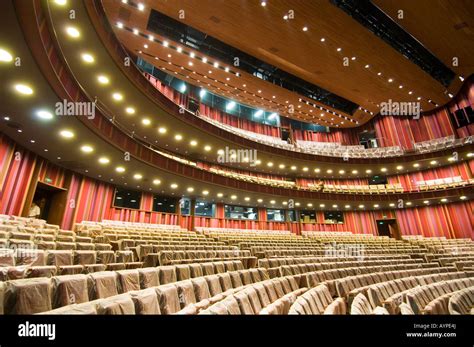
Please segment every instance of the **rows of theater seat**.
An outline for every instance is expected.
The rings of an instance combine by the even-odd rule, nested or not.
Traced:
[[[288,150],[308,153],[318,155],[337,157],[360,158],[374,158],[395,157],[404,155],[407,152],[399,146],[393,146],[370,148],[366,148],[361,145],[343,145],[339,143],[297,140],[296,144],[290,144],[278,137],[261,134],[224,124],[218,121],[205,116],[201,116],[204,120],[230,132],[238,134],[243,137],[253,141]],[[433,139],[421,142],[415,143],[412,152],[424,153],[438,151],[447,148],[453,148],[473,143],[474,136],[469,136],[462,138],[456,138],[452,135],[446,137]]]
[[[0,282],[1,310],[8,314],[28,313],[99,314],[324,314],[397,314],[401,312],[426,313],[468,313],[473,306],[469,301],[474,271],[474,245],[471,239],[448,240],[441,238],[407,237],[403,240],[344,232],[304,232],[300,237],[288,231],[204,228],[191,232],[174,226],[108,221],[97,222],[83,222],[76,225],[72,236],[86,238],[110,245],[110,255],[132,257],[119,263],[95,264],[91,257],[86,264],[73,264],[86,261],[96,250],[32,250],[27,260],[19,260],[17,249],[14,260],[26,265],[0,267],[3,276]],[[54,237],[60,235],[60,227],[46,226],[46,222],[15,217],[4,217],[2,225],[36,228],[36,233],[48,228],[56,230]],[[23,269],[29,269],[28,278],[16,277]],[[28,259],[35,262],[46,261],[46,265],[28,264]],[[67,259],[69,263],[72,255],[72,265],[57,265]],[[76,267],[77,271],[68,270],[68,266]]]

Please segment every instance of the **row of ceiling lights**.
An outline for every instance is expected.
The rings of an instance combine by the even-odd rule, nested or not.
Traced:
[[[204,63],[208,63],[216,68],[220,68],[220,64],[216,60],[213,64],[205,57],[197,57],[194,52],[183,51],[182,47],[178,46],[171,46],[168,41],[164,40],[164,41],[157,39],[152,35],[147,35],[146,33],[142,33],[136,28],[133,29],[125,26],[122,22],[117,22],[117,27],[121,29],[125,29],[135,34],[135,35],[144,37],[153,42],[157,42],[168,48],[174,49],[179,53],[183,53],[188,55],[192,58],[196,58],[200,60]],[[308,106],[312,106],[326,112],[331,113],[336,116],[356,124],[360,123],[339,113],[313,103],[309,101],[304,101]],[[245,93],[252,95],[268,102],[273,103],[281,107],[289,108],[289,106],[282,105],[273,100],[277,97],[273,94],[272,99],[267,99],[257,94],[251,93],[245,90],[241,90]],[[321,112],[321,121],[330,125],[338,127],[339,125],[332,122],[335,118],[331,118],[331,121],[322,118],[325,114]],[[224,71],[233,73],[238,77],[241,75],[237,72],[231,71],[228,67],[224,67]],[[305,112],[299,112],[315,119],[315,115],[311,115]],[[203,76],[204,78],[208,78],[216,82],[221,82],[216,79],[212,79],[207,76]],[[193,63],[191,60],[188,65],[193,67]],[[148,48],[148,44],[143,44],[144,48]],[[262,90],[257,90],[258,94],[262,93]],[[212,69],[207,72],[212,75]],[[141,49],[137,53],[142,54]],[[167,70],[166,67],[162,67],[163,70]],[[225,80],[230,81],[229,76]],[[170,72],[177,74],[174,70]],[[167,58],[171,58],[170,53]],[[180,69],[185,69],[182,65]],[[302,103],[302,98],[298,100]],[[301,109],[301,104],[297,106]],[[247,84],[243,84],[244,89],[246,85]],[[154,56],[157,61],[158,57]],[[220,87],[216,87],[219,91]],[[286,100],[286,104],[290,103]],[[343,120],[340,124],[344,124]],[[189,75],[184,77],[189,78]],[[167,63],[171,65],[171,62]],[[224,86],[227,86],[226,82]],[[236,86],[235,89],[239,89]]]
[[[24,95],[29,95],[33,94],[32,88],[24,84],[16,84],[14,87],[16,91]],[[51,119],[54,117],[49,111],[41,110],[36,113],[38,117],[45,120]],[[62,130],[61,135],[66,138],[69,138],[74,136],[72,132],[67,130]],[[178,141],[181,141],[184,137],[180,134],[176,134],[174,138]],[[195,140],[190,140],[190,146],[197,146],[198,142]],[[146,118],[142,120],[142,124],[149,125],[150,121]],[[456,161],[456,157],[450,157],[447,159],[450,163]],[[385,173],[389,170],[385,167],[380,168],[380,172]],[[437,165],[439,161],[434,160],[430,161],[430,165]],[[159,133],[166,133],[166,128],[159,128]],[[217,155],[222,155],[225,153],[223,149],[217,151]],[[333,174],[333,169],[326,169],[326,174]],[[207,145],[203,147],[207,151],[212,150],[211,146]],[[273,167],[274,163],[270,161],[266,163],[268,167]],[[289,168],[293,171],[297,171],[297,166],[294,165]],[[413,167],[418,169],[421,165],[414,162]],[[404,168],[401,164],[396,167],[397,170],[403,170]],[[307,172],[309,171],[309,167],[303,167],[301,171]],[[284,169],[287,167],[283,164],[279,164],[279,169]],[[315,167],[314,172],[316,173],[320,173],[321,169]],[[371,169],[367,169],[364,173],[369,174],[373,172]],[[116,100],[122,100],[121,93],[119,99],[115,93],[114,95]],[[338,170],[338,174],[345,174],[345,170]],[[358,170],[352,170],[351,174],[358,174]],[[468,153],[466,157],[471,158],[473,153]],[[256,164],[260,166],[261,161],[257,159]],[[231,158],[235,159],[236,154],[232,154]],[[249,159],[243,158],[244,163]],[[131,111],[129,108],[128,110],[129,114]],[[103,76],[99,76],[99,78]]]

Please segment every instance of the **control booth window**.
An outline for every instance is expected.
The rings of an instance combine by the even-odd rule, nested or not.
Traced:
[[[270,221],[285,221],[285,210],[275,209],[267,209],[267,220]]]
[[[342,224],[344,221],[342,212],[332,211],[325,211],[324,214],[325,223],[331,223],[338,224]]]
[[[225,205],[225,218],[230,219],[254,220],[257,220],[257,209],[252,207],[248,207],[229,205]]]
[[[190,199],[184,198],[180,200],[180,203],[181,215],[190,215],[191,213],[191,203]]]
[[[201,200],[197,200],[196,202],[195,211],[195,215],[197,216],[210,217],[214,217],[215,213],[215,204],[206,202],[207,201]]]
[[[369,185],[383,185],[388,183],[387,178],[386,176],[381,176],[375,175],[370,178],[368,182],[369,182]]]
[[[176,213],[176,204],[177,202],[175,198],[166,197],[155,195],[153,201],[153,211],[155,212],[172,213]]]
[[[314,211],[300,211],[300,222],[305,223],[315,223],[316,221],[316,215]]]
[[[139,209],[140,207],[142,193],[140,192],[118,188],[116,188],[115,193],[114,200],[114,204],[113,202],[114,207],[126,208],[135,209]]]
[[[289,210],[287,211],[288,213],[288,221],[292,222],[296,222],[297,220],[296,215],[296,211],[294,210]]]

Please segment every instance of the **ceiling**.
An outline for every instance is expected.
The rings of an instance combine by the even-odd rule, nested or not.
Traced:
[[[447,90],[424,71],[344,12],[328,1],[294,1],[267,1],[265,6],[261,6],[260,1],[218,0],[206,0],[168,1],[146,0],[141,2],[144,6],[142,11],[132,2],[126,4],[119,0],[103,1],[104,8],[117,36],[127,48],[152,64],[184,79],[197,74],[200,78],[186,80],[246,104],[262,107],[289,117],[328,126],[351,127],[367,122],[373,115],[359,109],[353,116],[341,113],[341,117],[316,111],[312,106],[304,103],[307,99],[287,90],[240,71],[240,77],[230,76],[220,69],[215,70],[196,59],[190,67],[188,54],[179,54],[171,48],[162,45],[163,38],[147,30],[147,26],[150,10],[154,9],[224,42],[259,59],[354,102],[373,114],[379,112],[379,103],[390,100],[415,101],[421,96],[421,106],[425,112],[449,101],[448,93],[456,94],[462,83],[456,77]],[[441,26],[425,25],[422,29],[409,25],[405,30],[428,33],[418,38],[423,45],[426,37],[429,50],[437,37],[442,36],[447,41],[458,39],[457,32],[442,30],[450,25],[443,22]],[[464,42],[454,45],[443,45],[444,61],[450,67],[448,56],[457,54],[457,47],[471,47],[462,49],[463,68],[453,70],[466,76],[472,73],[472,46]],[[403,1],[410,16],[410,23],[429,22],[427,11],[419,11],[421,6],[409,5],[410,1]],[[469,22],[473,10],[465,2],[448,21],[458,22],[459,14],[464,13],[463,19]],[[440,21],[449,1],[439,1],[429,11]],[[181,46],[185,52],[203,55],[184,45],[170,41],[170,45]],[[294,19],[282,19],[290,10],[294,11]],[[398,6],[392,1],[380,1],[376,4],[392,4],[392,10]],[[295,112],[289,114],[286,101],[295,106]],[[342,63],[345,57],[351,58],[347,67]],[[137,29],[140,35],[134,35],[132,29]],[[152,33],[155,40],[146,39]],[[420,1],[427,7],[427,1]],[[464,41],[470,38],[466,33]],[[119,21],[123,27],[117,27]],[[469,27],[460,30],[469,31]]]
[[[205,197],[211,201],[216,201],[253,206],[265,206],[284,207],[283,203],[289,197],[260,194],[250,191],[240,191],[208,182],[199,181],[156,167],[134,158],[126,161],[122,150],[92,132],[83,120],[76,117],[56,116],[49,120],[38,119],[38,111],[42,110],[53,111],[57,102],[61,101],[46,79],[37,62],[33,56],[18,22],[14,7],[11,2],[1,2],[0,7],[5,19],[0,24],[0,47],[12,52],[13,57],[21,57],[21,66],[0,63],[0,71],[2,78],[0,89],[1,111],[0,130],[19,144],[58,165],[93,178],[121,186],[173,196]],[[55,30],[61,40],[60,44],[68,64],[83,88],[91,95],[97,96],[107,102],[107,107],[114,108],[114,112],[123,114],[125,103],[115,103],[111,97],[111,92],[115,90],[126,91],[125,96],[129,96],[133,105],[147,108],[150,101],[144,95],[132,90],[130,83],[117,68],[101,45],[96,46],[98,40],[91,26],[80,26],[80,22],[74,22],[82,32],[82,39],[68,44],[64,32],[64,8],[53,5],[51,9],[52,18],[56,25]],[[316,200],[308,198],[297,201],[303,206],[310,204],[317,206],[323,202],[328,206],[323,209],[337,209],[329,206],[331,202],[326,199]],[[28,84],[33,90],[33,95],[20,95],[14,90],[14,86],[19,83]],[[98,86],[97,76],[100,72],[112,78],[110,87]],[[167,116],[164,111],[159,111],[155,104],[148,115],[159,121]],[[95,58],[96,65],[91,66],[83,63],[80,56],[85,53],[91,53]],[[61,130],[70,130],[74,136],[68,140],[60,135]],[[357,208],[359,201],[357,196],[351,196],[351,208]],[[94,149],[91,153],[85,153],[79,148],[87,144]],[[159,142],[165,147],[169,143],[173,143],[172,138],[165,138]],[[82,7],[78,6],[76,10],[82,19],[85,13]],[[115,170],[117,166],[125,167],[125,172],[119,173]],[[177,123],[165,123],[171,129],[178,127]],[[380,202],[378,208],[388,207],[388,202]],[[200,132],[195,132],[198,139],[207,138]],[[103,164],[98,161],[105,156],[109,161]],[[170,188],[173,183],[177,184],[176,188]],[[194,188],[193,192],[189,192],[187,188]],[[222,193],[223,197],[218,197],[217,193]],[[140,178],[133,177],[140,173]],[[446,158],[439,161],[444,163]],[[373,164],[374,169],[379,167]],[[209,192],[206,196],[203,191]]]

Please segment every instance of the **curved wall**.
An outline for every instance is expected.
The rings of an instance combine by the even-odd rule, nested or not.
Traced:
[[[61,168],[17,145],[10,139],[0,133],[0,214],[26,215],[38,182],[42,182],[65,191],[61,210],[55,222],[65,229],[71,229],[74,223],[84,220],[99,221],[103,219],[164,224],[179,224],[183,227],[190,228],[192,224],[191,217],[174,214],[160,213],[151,211],[153,195],[143,191],[140,210],[112,207],[112,201],[115,187],[111,185]],[[259,221],[228,220],[224,218],[223,204],[217,204],[216,218],[194,217],[194,225],[216,227],[290,230],[298,234],[302,230],[343,231],[349,230],[358,233],[377,233],[377,221],[385,218],[397,220],[402,234],[407,235],[442,236],[449,238],[473,238],[474,220],[473,213],[474,201],[417,208],[383,211],[354,211],[344,212],[344,224],[325,224],[323,212],[316,210],[316,223],[303,223],[275,222],[267,221],[264,209],[259,209]]]

